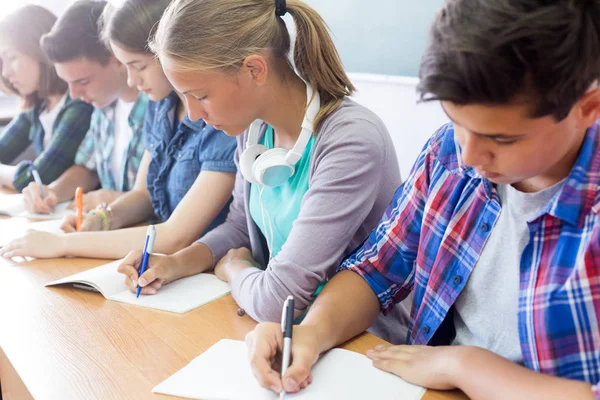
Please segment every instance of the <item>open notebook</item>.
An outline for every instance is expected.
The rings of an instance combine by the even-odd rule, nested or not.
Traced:
[[[253,375],[249,364],[245,342],[223,339],[193,360],[185,367],[155,387],[151,392],[194,399],[263,400],[275,400],[279,398],[278,394],[260,387]],[[307,388],[295,394],[288,394],[285,398],[301,400],[319,400],[342,399],[347,400],[380,399],[419,400],[425,392],[424,388],[410,384],[398,377],[375,368],[366,356],[343,349],[333,349],[327,353],[317,362],[312,371],[313,381]]]
[[[56,206],[55,212],[48,214],[36,214],[25,211],[23,198],[23,194],[11,194],[9,195],[4,195],[0,196],[0,215],[6,215],[12,217],[22,217],[34,219],[61,219],[66,215],[73,213],[73,211],[67,209],[69,202],[65,202],[61,203]]]
[[[177,313],[185,313],[230,293],[230,286],[213,275],[209,274],[200,274],[181,279],[164,286],[154,295],[141,295],[138,299],[125,285],[125,276],[117,271],[121,259],[71,276],[48,283],[44,286],[51,286],[63,284],[71,284],[83,288],[87,286],[91,290],[99,291],[107,299],[125,303]]]

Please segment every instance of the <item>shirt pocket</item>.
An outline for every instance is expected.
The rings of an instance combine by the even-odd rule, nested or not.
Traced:
[[[192,186],[201,170],[201,165],[197,156],[197,146],[187,147],[187,146],[174,154],[173,155],[173,164],[170,171],[167,186],[169,190],[169,195],[173,206],[179,203]]]

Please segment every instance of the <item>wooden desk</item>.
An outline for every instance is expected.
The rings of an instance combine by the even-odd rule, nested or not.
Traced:
[[[231,296],[227,296],[183,315],[136,307],[132,305],[105,300],[100,294],[69,288],[44,288],[44,283],[105,263],[106,260],[61,259],[57,260],[38,260],[16,263],[0,259],[0,380],[2,387],[3,400],[48,399],[164,399],[173,397],[152,394],[151,389],[222,338],[242,340],[256,324],[249,316],[239,317],[236,313],[237,307]],[[364,334],[346,344],[344,348],[362,353],[383,341],[370,334]],[[424,400],[457,400],[466,398],[463,394],[428,391]],[[0,221],[0,230],[7,226],[2,224],[9,221]]]

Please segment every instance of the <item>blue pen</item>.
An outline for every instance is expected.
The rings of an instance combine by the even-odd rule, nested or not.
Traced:
[[[42,181],[38,172],[33,163],[33,162],[29,161],[29,165],[30,171],[36,183],[39,188],[41,197],[43,200],[46,196],[46,194],[44,190]]]
[[[156,235],[156,231],[154,225],[150,225],[147,230],[147,232],[143,254],[141,267],[139,273],[140,278],[146,270],[148,263],[149,257],[153,250]],[[140,293],[142,288],[138,284],[136,292],[136,298],[139,298]]]

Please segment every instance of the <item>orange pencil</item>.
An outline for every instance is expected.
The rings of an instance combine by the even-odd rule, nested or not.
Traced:
[[[76,226],[76,230],[79,231],[81,227],[83,220],[83,192],[81,187],[77,187],[76,191],[75,192],[75,202],[77,215]]]

